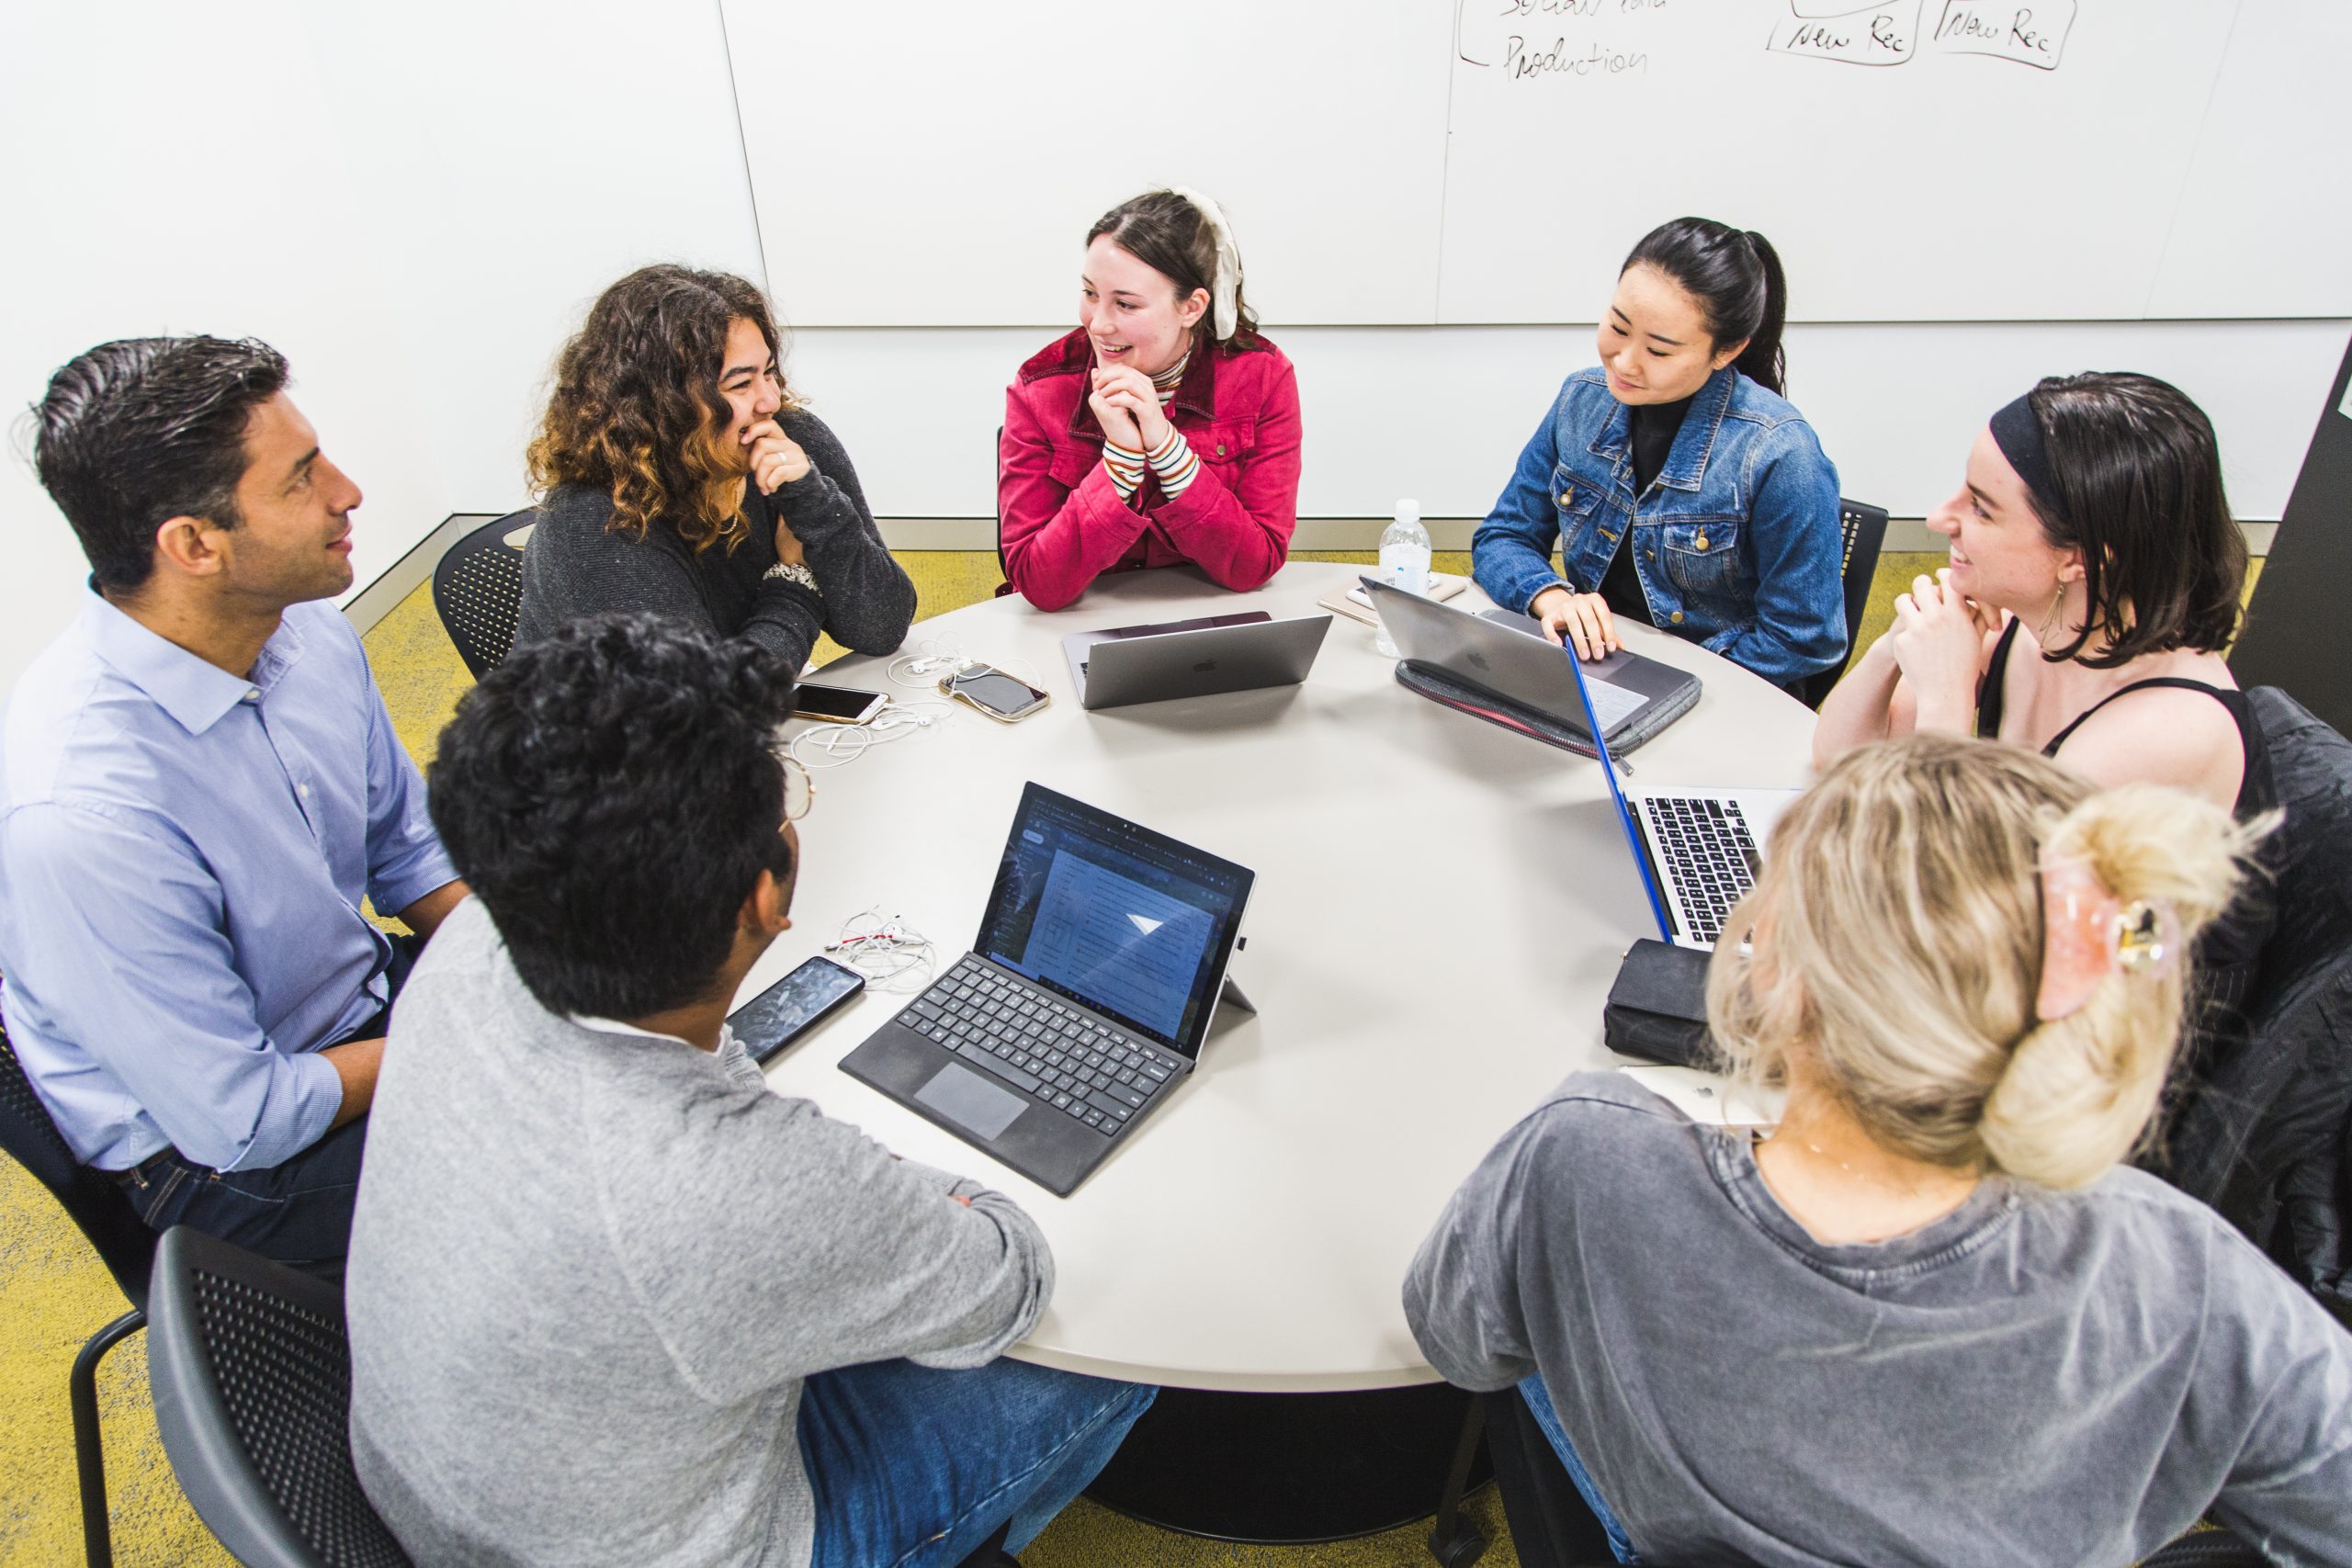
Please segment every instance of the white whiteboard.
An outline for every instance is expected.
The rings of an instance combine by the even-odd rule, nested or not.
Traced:
[[[1215,0],[1116,11],[1076,0],[904,0],[893,6],[721,0],[769,278],[787,318],[805,325],[1039,325],[1072,320],[1078,242],[1094,215],[1154,183],[1191,184],[1218,196],[1235,220],[1256,308],[1272,323],[1385,325],[1589,320],[1627,248],[1656,221],[1690,211],[1760,230],[1783,252],[1796,321],[2028,321],[2352,315],[2352,199],[2323,152],[2343,139],[2348,22],[2328,0]]]
[[[1436,298],[1447,84],[1442,70],[1398,71],[1398,59],[1442,60],[1451,17],[1426,0],[1356,0],[1342,13],[1284,0],[1187,0],[1180,6],[1106,7],[1089,0],[905,0],[890,6],[812,0],[727,0],[722,8],[769,281],[780,310],[795,324],[1020,325],[1074,321],[1085,231],[1111,206],[1159,184],[1195,186],[1226,206],[1244,251],[1246,292],[1262,316],[1269,302],[1315,300],[1327,320],[1368,323],[1428,322]],[[1344,254],[1355,214],[1380,226],[1377,263]]]

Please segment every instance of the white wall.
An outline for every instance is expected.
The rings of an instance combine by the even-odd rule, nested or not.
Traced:
[[[368,202],[345,172],[335,94],[315,67],[293,3],[228,6],[11,6],[0,12],[0,146],[6,147],[0,223],[10,236],[0,282],[0,396],[12,412],[39,397],[53,367],[96,343],[117,337],[192,332],[266,337],[290,357],[297,379],[293,396],[367,494],[353,557],[363,580],[399,557],[398,533],[441,515],[448,502],[435,450],[406,384],[409,339],[385,307],[368,253],[354,242],[368,223]],[[36,484],[15,440],[0,489],[7,567],[0,574],[0,682],[8,680],[73,615],[85,566],[69,529]]]
[[[639,0],[570,0],[561,9],[512,0],[413,0],[394,8],[285,0],[139,4],[0,8],[0,227],[10,238],[0,256],[0,400],[12,410],[38,397],[53,367],[91,344],[116,336],[195,332],[265,337],[292,361],[295,398],[367,496],[356,519],[355,569],[364,585],[456,510],[501,511],[524,500],[521,456],[555,351],[598,288],[643,261],[673,258],[762,275],[716,6]],[[69,530],[15,452],[0,468],[0,691],[72,615],[85,565]]]
[[[763,276],[717,4],[578,0],[559,9],[519,0],[424,0],[364,10],[312,0],[143,1],[92,7],[0,7],[0,407],[21,408],[63,359],[109,336],[197,331],[265,336],[292,358],[298,400],[366,491],[354,564],[365,583],[454,512],[500,512],[525,500],[520,457],[555,350],[595,289],[641,261],[672,257]],[[2177,378],[2215,415],[2241,515],[2278,516],[2344,344],[2346,321],[1800,326],[1791,337],[1795,394],[1819,426],[1850,494],[1917,516],[1949,485],[1976,423],[2041,372],[2094,367],[2143,368]],[[1269,299],[1271,329],[1299,365],[1308,427],[1306,516],[1375,516],[1410,494],[1433,516],[1482,514],[1560,377],[1589,355],[1588,327],[1284,327]],[[814,329],[799,333],[789,368],[856,453],[876,512],[887,516],[989,516],[991,440],[1012,370],[1058,328]],[[19,459],[0,463],[0,691],[71,616],[85,567],[70,533]],[[1083,215],[1041,214],[1069,229],[1072,273]]]

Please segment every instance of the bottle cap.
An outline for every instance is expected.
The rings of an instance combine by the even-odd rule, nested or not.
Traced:
[[[1418,500],[1401,499],[1395,503],[1394,516],[1396,521],[1419,523],[1420,519],[1420,507]]]

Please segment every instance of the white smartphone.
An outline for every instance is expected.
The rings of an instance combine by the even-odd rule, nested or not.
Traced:
[[[994,667],[976,662],[962,666],[938,682],[940,693],[1003,723],[1013,723],[1035,714],[1049,704],[1051,694]]]
[[[869,722],[886,708],[892,700],[888,694],[802,682],[796,689],[793,701],[795,716],[841,724],[862,725]]]

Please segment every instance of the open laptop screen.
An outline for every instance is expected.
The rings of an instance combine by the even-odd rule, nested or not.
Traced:
[[[1033,783],[1026,784],[976,944],[985,957],[1189,1056],[1197,1055],[1233,946],[1254,873]]]
[[[1597,744],[1595,750],[1639,874],[1648,896],[1662,942],[1674,942],[1674,931],[1662,889],[1659,886],[1635,821],[1622,789],[1613,760],[1606,744]],[[1577,695],[1586,716],[1589,734],[1598,735],[1603,732],[1594,710],[1592,692],[1575,650],[1563,649],[1564,659],[1573,672]]]

